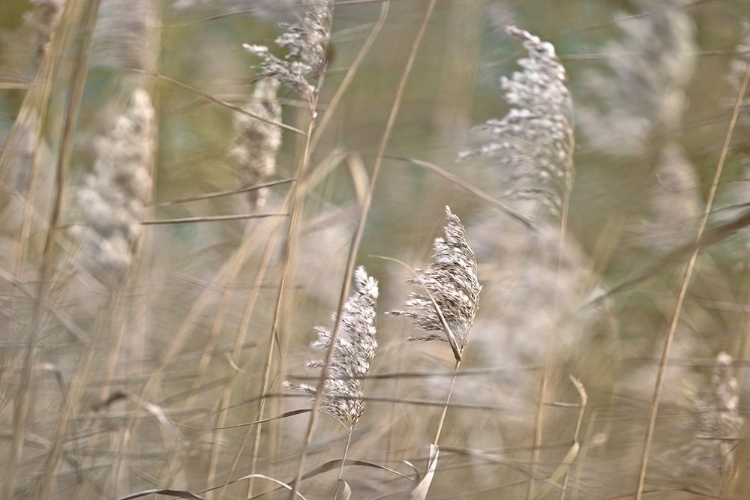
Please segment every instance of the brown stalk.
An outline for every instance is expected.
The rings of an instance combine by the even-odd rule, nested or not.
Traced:
[[[389,158],[404,161],[426,169],[439,175],[459,187],[466,190],[481,199],[489,203],[495,208],[521,223],[530,230],[536,230],[537,226],[529,219],[475,186],[452,173],[432,163],[425,161],[413,158],[394,156],[386,156]]]
[[[41,119],[36,134],[36,146],[29,161],[29,175],[23,201],[22,224],[18,242],[16,260],[16,274],[21,275],[24,265],[24,261],[27,256],[27,247],[30,237],[34,211],[33,201],[35,197],[35,189],[39,169],[37,160],[42,133]],[[31,96],[39,79],[43,79],[44,84],[38,110],[45,110],[49,103],[51,84],[54,67],[48,50],[45,56],[39,71],[35,78],[35,85],[32,86],[32,90],[26,94],[17,120],[23,120],[29,112]],[[6,145],[12,144],[13,130],[6,141]],[[5,147],[2,152],[4,156],[9,149]],[[3,162],[3,158],[0,158],[0,166]]]
[[[539,393],[536,410],[534,416],[534,431],[532,443],[532,454],[529,474],[530,478],[527,491],[527,500],[532,500],[534,493],[534,479],[536,476],[536,470],[540,457],[540,452],[543,440],[544,401],[547,395],[547,386],[549,365],[549,361],[540,371],[540,376]]]
[[[262,258],[251,290],[251,294],[244,308],[239,330],[235,339],[235,344],[231,356],[231,360],[234,365],[238,365],[240,356],[244,345],[253,311],[269,264],[273,256],[277,243],[277,239],[272,239],[268,244]],[[229,378],[223,389],[222,395],[217,405],[217,411],[228,406],[231,399],[233,384],[239,371],[235,370]],[[232,477],[241,457],[241,452],[245,447],[253,429],[248,429],[244,436],[240,450],[237,454],[227,477]],[[209,477],[213,476],[218,463],[218,447],[214,447],[209,468]],[[215,424],[215,428],[219,429],[225,426],[227,411],[219,411]],[[215,442],[220,442],[223,434],[219,431],[214,436]],[[257,453],[260,441],[256,438],[253,451]],[[227,489],[223,489],[219,498],[222,498]]]
[[[189,85],[161,74],[138,70],[131,70],[134,72],[150,76],[166,82],[188,91],[197,95],[204,99],[229,109],[236,112],[256,119],[265,122],[275,125],[281,128],[300,135],[306,135],[304,131],[283,123],[270,120],[250,112],[240,106],[235,105],[204,92]]]
[[[453,393],[453,389],[458,375],[462,357],[462,349],[455,335],[452,331],[444,316],[440,307],[427,286],[426,286],[421,277],[415,270],[400,260],[386,257],[379,257],[381,258],[399,263],[407,267],[414,277],[419,283],[434,307],[454,356],[456,362],[454,367],[449,390],[445,403],[441,411],[433,444],[438,447],[439,440]]]
[[[140,223],[143,225],[158,225],[184,223],[209,222],[235,220],[255,219],[273,217],[286,217],[290,215],[289,213],[282,212],[280,213],[243,214],[212,216],[203,216],[182,218],[170,219],[145,220]]]
[[[658,408],[666,372],[671,345],[674,339],[681,311],[700,248],[696,247],[692,252],[683,276],[665,342],[657,376],[651,408],[649,422],[641,459],[641,464],[635,496],[635,500],[642,500],[650,451],[653,439]],[[708,193],[706,204],[699,225],[696,242],[700,241],[707,224],[708,217],[711,212],[714,199],[727,156],[741,106],[750,78],[750,63],[748,63],[736,100],[729,126],[717,165],[714,177]]]
[[[23,438],[23,422],[26,418],[29,404],[31,378],[36,356],[36,334],[42,329],[43,321],[41,303],[46,297],[49,290],[49,280],[54,269],[56,235],[63,208],[65,189],[71,157],[74,133],[76,128],[87,75],[89,51],[99,8],[100,0],[91,0],[88,5],[87,17],[81,21],[84,29],[79,52],[75,62],[70,96],[66,110],[62,133],[62,141],[56,169],[56,179],[57,185],[42,257],[43,260],[39,275],[38,294],[39,300],[35,307],[32,330],[25,358],[19,397],[14,413],[14,420],[21,425],[20,436],[14,437],[11,462],[20,457],[21,445]],[[47,499],[63,449],[69,422],[75,411],[82,387],[79,379],[75,393],[72,386],[56,430],[53,445],[45,462],[44,469],[36,490],[35,498]],[[84,376],[92,360],[94,350],[89,348],[82,372]],[[13,471],[11,466],[11,485]]]
[[[323,389],[329,372],[335,346],[340,330],[340,323],[344,305],[349,294],[349,284],[353,275],[355,264],[355,259],[359,249],[364,231],[365,223],[371,206],[373,194],[384,157],[385,151],[391,136],[409,78],[420,46],[437,0],[430,0],[423,20],[411,47],[408,59],[400,80],[389,115],[388,120],[377,151],[369,188],[362,203],[362,208],[348,256],[345,276],[340,296],[335,325],[332,332],[331,347],[326,355],[320,377],[300,460],[290,499],[297,493],[304,469],[306,457],[310,447],[317,422],[318,415],[322,400]],[[389,4],[389,0],[384,1]]]
[[[579,395],[580,401],[580,410],[576,424],[574,435],[574,443],[579,443],[579,436],[583,421],[584,415],[588,400],[588,396],[582,383],[576,378],[571,375],[570,379],[573,383]],[[560,500],[564,500],[566,492],[569,476],[569,469],[565,473]]]
[[[281,185],[290,183],[294,181],[293,179],[282,179],[280,180],[272,181],[259,184],[239,189],[226,190],[205,194],[176,199],[153,203],[153,207],[163,207],[203,200],[227,196],[254,191],[259,189]]]
[[[381,7],[379,17],[373,26],[365,42],[352,63],[349,67],[341,83],[329,102],[314,134],[311,144],[311,148],[315,149],[334,113],[357,73],[367,55],[372,47],[384,25],[388,13],[390,1],[383,1]]]
[[[290,218],[282,258],[281,275],[279,281],[279,292],[277,296],[269,338],[269,342],[262,381],[261,394],[265,394],[268,390],[274,353],[280,344],[280,327],[287,300],[286,293],[287,286],[292,274],[300,223],[304,207],[304,199],[306,194],[303,183],[310,163],[312,134],[315,127],[315,112],[317,108],[320,88],[323,84],[325,75],[324,70],[319,76],[315,91],[309,104],[309,118],[302,158],[295,174],[295,183],[290,193]],[[253,453],[250,469],[250,474],[254,474],[256,469],[262,429],[262,425],[258,425],[256,429]],[[257,414],[257,420],[263,420],[265,409],[265,398],[261,398]],[[248,484],[248,497],[252,496],[254,482],[252,477]],[[297,495],[296,486],[292,489],[291,499]],[[336,342],[333,338],[331,353]],[[320,394],[316,397],[316,401],[320,401],[321,389]],[[313,414],[318,409],[313,408]]]

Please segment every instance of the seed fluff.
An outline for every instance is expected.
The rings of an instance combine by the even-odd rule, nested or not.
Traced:
[[[325,382],[321,409],[336,419],[349,430],[354,429],[363,413],[364,405],[362,388],[363,378],[367,375],[377,347],[376,334],[376,306],[378,294],[378,285],[375,279],[367,275],[364,267],[359,267],[355,272],[356,292],[346,301],[341,321],[341,335],[337,338],[328,378]],[[320,326],[315,329],[317,333],[317,340],[311,343],[311,348],[320,351],[327,351],[331,346],[332,332]],[[312,395],[316,394],[316,388],[308,384],[295,384],[284,382],[285,387],[306,392]],[[323,362],[319,360],[307,362],[308,368],[322,368]]]
[[[461,354],[466,344],[478,307],[479,296],[482,288],[478,281],[476,257],[469,243],[466,232],[459,218],[446,206],[445,238],[435,238],[433,260],[426,270],[417,270],[417,277],[408,279],[407,283],[414,284],[422,287],[424,293],[411,292],[403,310],[395,310],[387,313],[396,316],[406,316],[412,318],[416,326],[426,331],[427,335],[408,339],[416,341],[448,340],[456,358],[460,360]]]

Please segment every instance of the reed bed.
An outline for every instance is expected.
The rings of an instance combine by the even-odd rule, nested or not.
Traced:
[[[0,469],[0,498],[9,500],[178,498],[207,500],[265,498],[336,499],[744,499],[750,494],[747,412],[750,351],[749,189],[750,7],[743,0],[712,1],[294,0],[30,0],[0,4]]]

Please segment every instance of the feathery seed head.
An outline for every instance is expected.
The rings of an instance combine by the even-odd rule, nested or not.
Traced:
[[[295,57],[311,68],[311,72],[316,74],[323,70],[326,62],[326,51],[329,39],[332,10],[327,0],[309,4],[304,14],[300,17],[298,22],[293,24],[286,24],[287,31],[275,40],[278,46],[289,47],[289,57]]]
[[[320,0],[305,7],[304,13],[300,15],[297,22],[292,24],[281,24],[286,28],[286,32],[276,39],[276,45],[289,48],[289,52],[285,59],[281,59],[271,54],[266,46],[243,44],[245,49],[263,59],[261,76],[272,77],[301,94],[309,98],[316,91],[316,87],[308,82],[307,76],[317,76],[325,69],[326,61],[326,51],[330,35],[332,16],[332,7],[328,0]]]
[[[623,156],[637,156],[646,152],[650,141],[678,127],[686,105],[686,89],[693,76],[696,64],[695,26],[681,0],[664,0],[660,2],[640,0],[638,4],[646,16],[625,16],[615,22],[624,35],[622,41],[609,44],[603,49],[610,74],[591,72],[587,75],[587,86],[601,104],[598,108],[584,107],[578,111],[578,122],[592,147],[612,155]]]
[[[378,295],[378,285],[375,279],[367,275],[364,267],[359,267],[355,272],[356,291],[345,303],[341,320],[341,335],[337,338],[328,378],[325,382],[321,408],[350,430],[356,426],[364,410],[364,405],[362,389],[363,378],[367,375],[377,347],[376,334],[376,306]],[[316,327],[317,339],[310,345],[313,350],[326,351],[331,348],[332,332],[323,327]],[[292,384],[286,381],[284,386],[316,395],[316,388],[308,384]],[[308,368],[321,368],[323,361],[312,361],[308,363]]]
[[[733,467],[735,450],[738,441],[741,437],[744,420],[739,413],[738,404],[739,400],[737,379],[732,374],[732,357],[722,351],[716,358],[714,371],[709,385],[696,405],[696,415],[694,423],[690,428],[695,434],[691,442],[680,448],[678,453],[671,454],[672,457],[679,457],[683,467],[675,467],[673,474],[693,477],[703,475],[712,480],[722,475]]]
[[[738,391],[738,382],[732,373],[732,357],[723,351],[716,357],[714,372],[711,378],[710,387],[699,403],[699,419],[698,428],[699,434],[716,438],[730,439],[739,437],[739,432],[744,420],[739,414],[738,409],[739,396]]]
[[[116,284],[128,269],[132,261],[132,248],[141,233],[141,222],[151,187],[150,167],[153,151],[152,131],[154,116],[154,110],[148,93],[141,89],[133,91],[130,103],[124,114],[118,118],[110,135],[100,139],[97,145],[98,154],[92,173],[86,176],[84,183],[77,196],[78,205],[82,210],[83,227],[74,227],[74,233],[80,237],[85,258],[84,265],[96,276],[108,285]]]
[[[24,13],[24,21],[36,34],[37,51],[41,55],[45,53],[50,40],[55,29],[59,22],[63,10],[65,6],[65,0],[31,0],[31,3],[36,6],[35,10]]]
[[[636,245],[662,252],[667,252],[681,245],[691,243],[697,230],[704,203],[701,197],[700,180],[697,170],[682,147],[672,141],[664,145],[658,156],[656,169],[653,175],[654,180],[650,188],[651,196],[644,219],[639,225],[635,227],[633,240]]]
[[[477,277],[477,264],[475,255],[469,243],[466,232],[459,218],[446,206],[445,238],[435,238],[433,261],[425,270],[417,270],[417,278],[409,278],[407,282],[421,287],[425,293],[411,293],[403,310],[389,311],[390,315],[402,315],[414,319],[415,325],[427,332],[441,332],[411,339],[429,341],[437,339],[448,340],[458,361],[468,338],[478,307],[479,296],[482,288]]]
[[[506,196],[528,209],[531,216],[546,213],[554,218],[560,218],[565,196],[570,190],[573,175],[572,158],[574,140],[572,121],[573,109],[571,96],[565,84],[565,71],[555,53],[554,46],[525,31],[509,25],[506,32],[522,40],[530,56],[517,61],[524,71],[514,72],[510,79],[505,77],[501,78],[501,87],[505,93],[505,99],[513,107],[502,120],[489,120],[482,126],[475,128],[474,133],[482,145],[475,149],[463,152],[459,156],[459,160],[472,157],[487,157],[500,169],[505,185],[509,186]]]
[[[264,182],[275,173],[276,165],[276,158],[281,142],[282,135],[280,127],[272,122],[281,123],[281,110],[276,93],[280,82],[274,78],[262,78],[256,82],[252,97],[244,109],[266,121],[244,114],[237,113],[235,123],[239,136],[235,145],[230,151],[230,155],[235,160],[242,187],[248,187]],[[264,189],[249,191],[246,196],[252,209],[264,206],[268,189]]]

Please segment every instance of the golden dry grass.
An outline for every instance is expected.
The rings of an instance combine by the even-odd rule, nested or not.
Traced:
[[[746,498],[750,491],[745,416],[748,381],[748,171],[750,10],[744,1],[677,1],[340,0],[335,3],[332,27],[303,25],[299,48],[290,37],[274,42],[295,18],[294,1],[36,0],[0,4],[0,499],[196,498],[481,499]],[[347,299],[363,289],[352,281],[360,264],[379,282],[376,353],[365,370],[336,361],[352,335]],[[459,217],[476,260],[477,286],[444,263],[462,251],[435,246],[439,266],[430,259],[435,238],[446,237],[445,205]],[[415,344],[412,321],[384,314],[397,309],[418,316],[433,307],[427,324],[439,341]],[[326,329],[318,371],[306,370],[318,324]],[[323,411],[337,402],[358,414],[344,426]],[[317,399],[284,387],[285,381],[317,388]],[[323,397],[323,388],[356,388],[346,396]],[[283,67],[290,50],[310,67]],[[403,306],[409,292],[418,293],[419,311]],[[282,80],[274,98],[275,84],[257,78],[262,72]],[[278,58],[261,65],[262,45]],[[477,153],[458,163],[460,151]],[[473,266],[455,257],[462,271]]]

